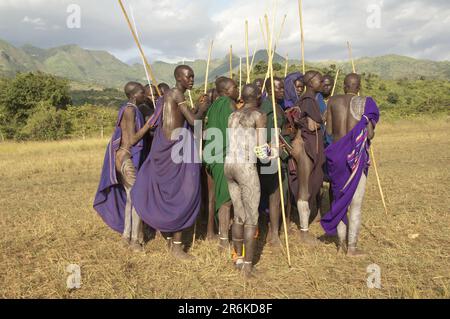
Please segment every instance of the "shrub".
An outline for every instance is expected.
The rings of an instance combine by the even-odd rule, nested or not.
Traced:
[[[30,115],[26,124],[20,131],[16,138],[21,139],[46,140],[59,140],[68,137],[72,129],[72,123],[66,111],[61,109],[57,109],[52,105],[45,102],[39,102],[33,113]]]

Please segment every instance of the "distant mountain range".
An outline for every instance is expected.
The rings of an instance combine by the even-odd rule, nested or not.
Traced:
[[[18,72],[40,71],[66,78],[79,83],[92,84],[105,87],[122,87],[125,82],[133,80],[145,82],[145,75],[141,64],[128,65],[105,51],[86,50],[76,45],[66,45],[49,49],[43,49],[27,45],[20,48],[14,46],[0,39],[0,77],[12,77]],[[450,61],[441,62],[416,59],[404,56],[394,55],[387,55],[379,57],[361,58],[355,60],[359,72],[368,72],[376,74],[385,79],[396,79],[405,78],[414,79],[422,76],[435,79],[450,80]],[[173,84],[173,71],[176,64],[157,61],[152,64],[153,70],[158,81]],[[212,82],[216,77],[229,74],[229,55],[221,59],[215,59],[211,61],[209,78]],[[206,60],[186,61],[188,65],[192,66],[196,74],[196,83],[204,82],[206,67]],[[346,72],[350,72],[350,64],[345,61],[324,61],[320,62],[306,62],[311,67],[327,67],[332,64],[342,68]],[[255,63],[268,60],[266,51],[262,50],[255,53]],[[232,62],[236,72],[239,65],[239,57],[233,56]],[[282,56],[276,54],[273,61],[284,64],[285,60]],[[289,64],[299,64],[299,61],[293,60]],[[246,61],[243,57],[243,66]]]

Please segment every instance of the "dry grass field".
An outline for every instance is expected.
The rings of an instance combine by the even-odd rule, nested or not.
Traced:
[[[246,282],[232,269],[231,262],[217,252],[217,244],[199,239],[191,251],[197,257],[195,261],[180,264],[167,255],[165,241],[159,236],[145,246],[145,253],[134,254],[121,246],[119,235],[108,228],[93,210],[92,205],[107,141],[98,139],[39,143],[0,143],[0,298],[268,298],[450,298],[450,119],[432,120],[428,118],[379,124],[374,145],[381,178],[387,200],[389,215],[385,215],[378,191],[374,172],[371,168],[363,210],[363,225],[360,237],[360,247],[368,252],[368,258],[350,259],[336,253],[335,244],[325,243],[316,248],[303,247],[299,242],[297,231],[290,235],[292,267],[288,268],[285,255],[263,247],[262,254],[256,266],[256,278]],[[66,266],[72,262],[81,266],[82,284],[80,289],[69,291],[66,287]],[[381,289],[369,289],[366,284],[367,266],[374,263],[381,267]],[[319,237],[323,233],[319,224],[315,221],[311,231]]]

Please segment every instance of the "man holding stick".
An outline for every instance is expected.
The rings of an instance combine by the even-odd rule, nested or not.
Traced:
[[[347,256],[353,257],[364,256],[364,252],[357,248],[357,240],[361,224],[361,207],[365,190],[369,165],[370,165],[369,150],[375,127],[379,120],[379,110],[374,100],[370,97],[362,97],[358,96],[361,84],[360,76],[354,73],[346,76],[344,84],[344,95],[338,95],[330,98],[328,105],[327,122],[327,131],[333,138],[333,142],[326,150],[327,163],[333,194],[333,199],[331,210],[321,219],[321,224],[328,235],[333,236],[338,235],[339,243],[339,250],[347,252]]]
[[[192,259],[193,257],[184,252],[182,245],[182,232],[193,226],[199,213],[201,200],[200,171],[201,166],[197,157],[198,150],[195,144],[192,129],[196,120],[201,120],[209,105],[209,101],[206,95],[202,96],[195,111],[191,109],[184,96],[186,90],[192,89],[194,82],[194,72],[189,66],[181,65],[174,70],[174,76],[176,80],[176,86],[165,94],[164,99],[163,114],[157,127],[149,156],[142,166],[137,176],[136,182],[131,194],[136,210],[143,220],[155,229],[167,233],[173,233],[173,244],[170,249],[173,256],[180,259]]]
[[[236,268],[241,270],[246,277],[251,275],[253,267],[253,260],[256,248],[256,235],[258,220],[258,207],[260,199],[260,184],[256,164],[256,157],[260,159],[270,159],[271,150],[266,141],[266,115],[259,110],[261,99],[261,90],[252,84],[244,85],[242,92],[244,103],[242,108],[231,113],[228,123],[230,142],[229,149],[225,161],[224,172],[227,179],[228,185],[234,208],[234,222],[232,228],[232,233],[234,248],[237,255]],[[245,245],[245,258],[243,254],[243,245]]]
[[[154,116],[145,122],[142,114],[139,110],[137,105],[142,104],[146,98],[144,87],[136,82],[130,82],[125,85],[125,93],[129,100],[125,105],[120,108],[116,127],[106,152],[100,182],[93,206],[108,226],[122,234],[123,243],[134,251],[143,251],[144,234],[142,221],[132,204],[130,193],[136,178],[136,173],[140,168],[145,156],[146,142],[145,136],[155,125]]]
[[[279,233],[281,212],[281,198],[276,161],[259,162],[259,175],[261,186],[261,197],[260,210],[264,215],[268,207],[269,213],[270,224],[269,231],[269,245],[275,248],[281,248],[282,245],[279,237]],[[284,81],[280,78],[274,76],[274,92],[272,93],[271,79],[266,80],[266,85],[268,96],[263,102],[261,106],[261,111],[265,113],[267,117],[267,143],[272,146],[276,145],[274,130],[275,130],[274,119],[274,109],[272,103],[272,94],[274,95],[276,103],[275,110],[276,108],[278,124],[282,131],[281,135],[286,143],[290,143],[290,138],[289,133],[286,128],[287,120],[280,104],[284,101],[285,92]],[[284,189],[284,197],[287,198],[288,185],[287,184],[287,162],[290,155],[284,150],[280,157],[282,161],[281,164]]]

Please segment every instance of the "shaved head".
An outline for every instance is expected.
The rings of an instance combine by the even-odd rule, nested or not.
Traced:
[[[248,84],[244,86],[242,90],[242,99],[243,99],[245,103],[254,102],[258,101],[258,97],[261,95],[260,90],[256,85],[252,84]]]
[[[190,67],[186,65],[180,65],[175,68],[174,72],[174,76],[176,80],[177,84],[176,85],[177,88],[183,90],[183,92],[186,90],[192,90],[194,83],[194,76],[195,78],[194,72],[191,67]]]
[[[350,73],[345,77],[344,84],[344,89],[345,93],[358,93],[360,89],[361,83],[361,78],[358,74],[354,73]]]
[[[234,82],[232,79],[225,77],[220,77],[215,80],[216,89],[218,92],[218,94],[222,94],[226,92],[229,87],[230,86],[234,84]]]
[[[320,72],[316,71],[307,71],[304,76],[304,81],[306,85],[310,85],[309,84],[313,79],[317,78],[320,74]]]
[[[130,98],[140,90],[145,90],[142,84],[135,82],[131,81],[133,82],[128,82],[124,87],[124,93],[126,94],[127,98]]]
[[[191,67],[187,65],[180,65],[176,67],[174,71],[174,77],[176,78],[183,74],[181,73],[184,71],[189,71],[193,72],[193,71]]]
[[[320,72],[316,71],[309,71],[305,73],[304,78],[304,82],[307,89],[307,91],[313,91],[313,93],[317,93],[321,91],[322,87],[322,76]]]
[[[169,85],[165,83],[160,83],[159,85],[158,83],[158,87],[159,89],[161,94],[164,95],[166,91],[167,93],[170,89]]]

